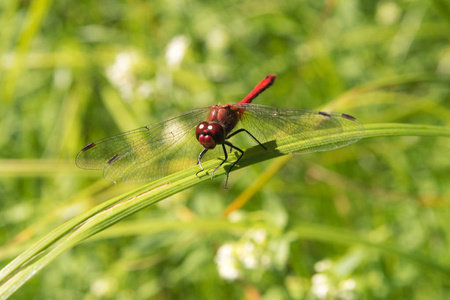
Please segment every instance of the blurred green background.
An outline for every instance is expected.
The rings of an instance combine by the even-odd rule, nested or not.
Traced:
[[[374,1],[338,0],[226,1],[28,1],[0,0],[0,264],[1,268],[57,226],[108,199],[141,185],[137,184],[112,184],[103,180],[101,173],[77,169],[73,159],[86,143],[157,121],[188,109],[241,100],[265,75],[272,73],[279,75],[275,84],[254,102],[266,105],[339,111],[354,115],[364,123],[407,123],[449,126],[450,114],[450,4],[445,0]],[[223,190],[224,176],[193,187],[133,216],[67,252],[27,282],[12,299],[423,299],[448,299],[450,292],[450,144],[447,138],[394,137],[363,140],[351,146],[334,151],[274,159],[231,173],[228,190]],[[241,209],[226,208],[240,201],[247,202]]]

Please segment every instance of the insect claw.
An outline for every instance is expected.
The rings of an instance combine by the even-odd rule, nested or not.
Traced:
[[[227,177],[225,182],[224,189],[228,189],[227,184],[228,184],[229,174],[228,172],[227,175],[226,173]]]
[[[200,161],[198,161],[197,164],[197,166],[198,164],[201,170],[199,171],[203,171],[204,169]]]

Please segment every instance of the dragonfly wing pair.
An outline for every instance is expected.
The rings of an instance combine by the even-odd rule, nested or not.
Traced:
[[[104,178],[112,182],[137,182],[153,180],[195,165],[199,154],[203,149],[196,138],[195,130],[197,125],[208,118],[211,108],[200,108],[183,113],[166,120],[100,140],[87,145],[77,154],[76,163],[80,168],[95,170],[103,170]],[[355,118],[349,115],[340,113],[329,113],[309,110],[281,108],[245,103],[238,103],[233,105],[240,107],[244,112],[239,123],[230,134],[242,128],[246,129],[251,134],[270,151],[299,154],[336,149],[358,141],[364,136],[364,129],[361,123]],[[204,155],[203,162],[218,156],[217,147]]]

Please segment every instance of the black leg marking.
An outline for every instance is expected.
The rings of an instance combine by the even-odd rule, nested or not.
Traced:
[[[201,160],[204,155],[208,150],[209,149],[204,148],[200,153],[198,157],[197,165],[199,165],[201,170],[196,173],[196,177],[198,174],[198,173],[202,172],[204,169],[201,164]]]
[[[229,174],[235,165],[240,161],[244,154],[243,150],[235,146],[229,142],[228,141],[224,141],[222,145],[222,148],[224,153],[225,159],[214,169],[212,173],[211,180],[214,178],[214,174],[228,159],[228,154],[226,149],[226,145],[230,147],[230,154],[234,148],[236,150],[240,153],[240,155],[237,160],[233,163],[226,174],[227,178],[226,177],[225,187],[223,188],[227,189],[228,180],[229,178]],[[244,132],[245,132],[257,142],[263,149],[267,150],[267,148],[254,136],[248,131],[246,129],[242,128],[227,136],[226,139],[228,139],[239,133]],[[202,169],[195,174],[197,175],[202,171],[204,170],[201,164],[201,160],[204,155],[208,150],[208,149],[204,148],[201,152],[198,157],[198,159],[197,163],[200,167]]]
[[[228,157],[227,151],[226,150],[225,145],[226,141],[224,144],[222,144],[223,151],[225,156],[225,159],[213,170],[211,180],[213,179],[215,171],[219,168],[227,161]]]
[[[244,155],[244,151],[241,149],[237,147],[226,141],[223,143],[235,149],[241,154],[237,160],[233,163],[226,174],[227,178],[226,179],[225,187],[223,188],[227,189],[227,185],[229,177],[229,174],[234,166],[238,163],[243,156]],[[261,143],[260,145],[262,146]],[[220,168],[220,165],[219,166]]]
[[[267,150],[267,149],[264,145],[260,143],[258,139],[257,139],[249,132],[246,129],[242,128],[232,133],[225,138],[228,139],[237,134],[241,132],[245,132],[253,138],[263,149]],[[234,149],[239,150],[236,147],[230,144],[229,146]]]

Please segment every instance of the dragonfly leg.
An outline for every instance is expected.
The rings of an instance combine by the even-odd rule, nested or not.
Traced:
[[[225,159],[213,170],[211,180],[213,179],[215,171],[223,165],[227,160],[228,159],[228,155],[225,147],[225,143],[223,144],[222,145],[223,150],[225,157]]]
[[[229,174],[234,166],[236,165],[243,156],[244,155],[244,151],[241,149],[226,141],[224,143],[232,148],[236,149],[240,154],[239,158],[234,162],[228,170],[227,174],[226,174],[227,176],[224,189],[227,189],[227,185],[229,177]],[[222,163],[223,165],[223,162]],[[220,165],[219,166],[220,168]]]
[[[234,132],[229,135],[228,135],[226,139],[228,139],[237,134],[241,132],[245,132],[253,138],[263,149],[267,150],[267,149],[264,145],[260,143],[258,139],[251,134],[250,132],[243,128],[240,129]],[[234,147],[236,146],[231,145],[231,149],[234,148],[237,150],[238,148]]]
[[[201,164],[201,160],[204,155],[208,150],[209,149],[204,148],[201,152],[198,157],[197,165],[199,165],[201,170],[196,173],[196,177],[198,174],[198,173],[202,172],[204,169]]]

